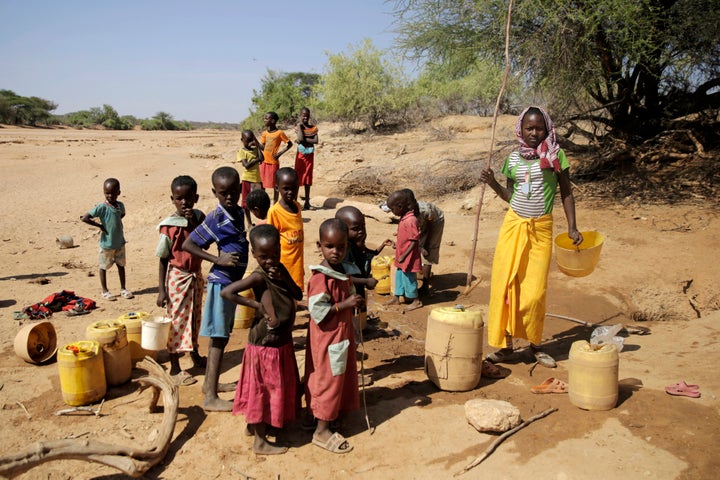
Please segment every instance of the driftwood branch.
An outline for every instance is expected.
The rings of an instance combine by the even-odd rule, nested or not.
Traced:
[[[469,464],[461,471],[456,473],[454,476],[458,476],[463,474],[481,463],[486,458],[507,438],[535,421],[545,417],[559,409],[555,408],[551,408],[534,416],[512,429],[505,432],[501,435],[479,456],[475,460]]]
[[[149,375],[136,380],[141,384],[141,390],[152,387],[153,395],[149,406],[151,413],[158,410],[157,402],[162,391],[164,413],[160,433],[147,450],[126,446],[109,444],[92,439],[66,439],[38,442],[29,446],[23,451],[0,457],[0,476],[10,478],[17,476],[41,464],[51,461],[65,459],[81,460],[99,463],[115,468],[132,477],[136,478],[141,476],[152,467],[161,461],[167,453],[174,430],[178,411],[179,397],[178,388],[160,365],[147,356],[138,366],[148,371]]]

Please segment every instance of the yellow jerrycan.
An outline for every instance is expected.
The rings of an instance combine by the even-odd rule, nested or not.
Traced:
[[[483,322],[481,312],[476,310],[468,310],[459,305],[454,307],[439,307],[431,310],[427,323],[425,359],[425,371],[429,379],[441,390],[452,391],[466,391],[475,388],[480,381],[481,377],[483,354]]]
[[[91,340],[82,340],[65,345],[59,349],[57,358],[59,369],[60,383],[64,402],[69,405],[74,406],[84,405],[99,401],[105,396],[107,388],[102,352],[99,342]]]

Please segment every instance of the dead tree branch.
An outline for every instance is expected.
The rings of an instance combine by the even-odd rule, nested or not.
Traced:
[[[164,413],[160,433],[147,451],[131,447],[109,444],[92,439],[66,439],[38,442],[29,446],[23,451],[0,457],[0,476],[10,478],[17,476],[41,464],[51,461],[65,459],[81,460],[99,463],[115,468],[134,478],[140,477],[152,467],[161,461],[167,453],[174,430],[178,411],[179,397],[178,388],[160,365],[147,356],[138,366],[148,371],[149,375],[137,380],[141,385],[141,390],[152,387],[153,395],[149,406],[150,412],[156,412],[159,396],[162,391]]]

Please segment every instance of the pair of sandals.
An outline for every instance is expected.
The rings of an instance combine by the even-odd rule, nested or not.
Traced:
[[[104,300],[111,301],[116,301],[117,297],[109,291],[104,291],[101,296]],[[130,299],[134,298],[134,294],[128,290],[126,289],[122,289],[120,293],[121,298]]]
[[[505,348],[492,353],[487,356],[486,359],[493,364],[500,363],[515,363],[521,360],[521,356],[527,351],[523,350],[516,350]],[[556,361],[548,354],[532,347],[527,350],[531,353],[537,363],[547,368],[555,368],[557,365]]]

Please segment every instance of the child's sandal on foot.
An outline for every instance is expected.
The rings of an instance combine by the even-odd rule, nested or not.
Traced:
[[[109,291],[106,291],[101,294],[101,295],[104,300],[111,301],[116,301],[116,296]]]

